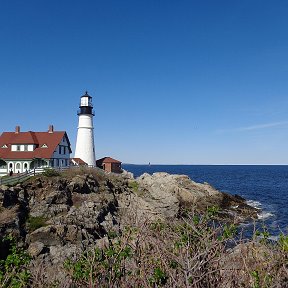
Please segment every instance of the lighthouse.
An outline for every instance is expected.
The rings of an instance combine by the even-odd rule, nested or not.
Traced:
[[[93,118],[94,114],[92,101],[92,97],[87,92],[81,97],[80,102],[78,113],[77,113],[79,118],[76,145],[75,154],[74,158],[79,158],[86,162],[90,166],[96,166],[95,158],[94,137]]]

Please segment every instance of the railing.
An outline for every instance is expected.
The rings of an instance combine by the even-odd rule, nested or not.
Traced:
[[[58,171],[64,171],[72,168],[73,169],[81,168],[81,166],[67,166],[65,167],[41,167],[29,170],[29,171],[22,173],[15,173],[11,176],[8,176],[0,177],[0,185],[9,185],[18,183],[22,182],[27,179],[37,174],[41,174],[42,173],[47,169],[52,169]],[[86,165],[83,167],[96,168],[95,166],[94,166]]]
[[[44,172],[46,168],[39,167],[39,168],[32,169],[26,172],[22,173],[14,173],[13,175],[9,176],[9,175],[2,177],[0,177],[0,185],[7,185],[14,184],[22,182],[27,179],[31,177]]]
[[[35,175],[34,172],[35,171],[30,171],[26,173],[18,173],[11,176],[5,176],[0,178],[0,185],[14,184],[19,183],[29,178],[30,177]]]

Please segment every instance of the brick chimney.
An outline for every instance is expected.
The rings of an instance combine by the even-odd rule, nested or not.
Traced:
[[[15,128],[15,132],[16,134],[20,133],[20,126],[16,126]]]
[[[53,133],[54,132],[54,128],[53,125],[49,125],[48,133]]]

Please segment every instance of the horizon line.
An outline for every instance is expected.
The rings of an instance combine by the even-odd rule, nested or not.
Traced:
[[[230,164],[161,164],[157,163],[151,164],[150,162],[150,165],[146,163],[145,164],[133,163],[122,163],[122,165],[126,165],[151,166],[288,166],[288,164],[267,164]]]

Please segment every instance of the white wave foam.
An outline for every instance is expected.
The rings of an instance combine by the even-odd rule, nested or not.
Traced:
[[[252,222],[242,222],[242,224],[241,222],[239,226],[245,228],[243,227],[248,227],[254,225],[254,223]]]
[[[268,239],[274,241],[278,241],[280,237],[279,235],[274,235],[276,236],[269,236]]]
[[[272,235],[268,237],[267,238],[267,239],[275,242],[279,240],[280,236],[278,235]],[[265,237],[263,235],[259,235],[258,237],[257,235],[257,239],[262,239]]]
[[[246,203],[251,206],[257,209],[262,209],[260,208],[262,205],[259,201],[251,200],[247,200]]]
[[[257,215],[259,220],[263,220],[271,217],[275,215],[274,214],[270,212],[266,211],[263,211],[262,203],[258,202],[260,201],[251,200],[247,200],[246,203],[256,209],[261,210]]]
[[[270,212],[263,212],[265,211],[262,212],[258,214],[257,213],[258,219],[263,220],[271,217],[275,215],[274,214]]]

